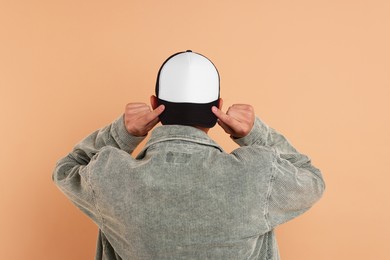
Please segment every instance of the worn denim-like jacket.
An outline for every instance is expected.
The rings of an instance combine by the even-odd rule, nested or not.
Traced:
[[[151,137],[144,148],[135,159],[130,155],[143,138],[132,136],[126,131],[122,116],[110,125],[92,134],[79,143],[70,154],[58,162],[53,175],[54,181],[70,200],[94,221],[98,225],[99,231],[96,259],[264,259],[271,260],[280,258],[273,228],[296,217],[309,209],[321,196],[324,190],[324,184],[320,171],[312,165],[308,157],[296,151],[285,138],[257,118],[253,128],[247,136],[239,139],[232,139],[241,146],[228,154],[204,132],[194,127],[174,125],[159,126],[152,131]]]

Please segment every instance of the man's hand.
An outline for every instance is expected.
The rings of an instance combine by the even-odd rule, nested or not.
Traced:
[[[129,133],[134,136],[145,136],[159,121],[158,117],[165,109],[164,105],[158,106],[155,110],[151,110],[150,106],[144,103],[128,103],[125,109],[124,120],[126,128]]]
[[[240,138],[248,135],[252,128],[254,124],[255,116],[253,107],[251,105],[243,104],[234,104],[227,110],[226,114],[216,107],[214,106],[212,109],[213,113],[217,116],[218,120],[218,124],[223,128],[225,132],[229,134],[235,138]]]

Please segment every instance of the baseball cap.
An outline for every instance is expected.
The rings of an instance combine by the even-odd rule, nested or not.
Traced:
[[[218,107],[220,92],[220,79],[218,71],[212,62],[207,58],[201,54],[188,50],[183,52],[179,52],[172,55],[164,62],[158,72],[155,91],[159,105],[163,104],[165,108],[164,112],[160,115],[161,124],[169,125],[173,124],[197,126],[212,128],[218,120],[211,110],[212,105]]]

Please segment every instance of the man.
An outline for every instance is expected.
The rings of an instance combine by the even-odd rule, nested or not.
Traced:
[[[199,54],[188,51],[174,54],[165,61],[158,74],[156,85],[156,96],[151,96],[151,107],[142,103],[131,103],[127,105],[124,114],[110,125],[92,134],[78,144],[70,154],[59,161],[53,175],[54,181],[70,200],[93,220],[99,226],[99,232],[96,259],[280,259],[274,232],[275,227],[307,211],[322,196],[324,184],[320,171],[311,165],[310,158],[297,152],[284,137],[255,117],[252,106],[244,104],[231,105],[225,114],[222,110],[222,100],[219,96],[219,74],[211,61]],[[228,154],[206,134],[217,122],[240,147]],[[163,125],[154,129],[146,145],[135,159],[129,155],[160,120]]]

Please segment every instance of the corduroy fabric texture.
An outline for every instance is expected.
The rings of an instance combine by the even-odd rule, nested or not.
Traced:
[[[231,153],[227,153],[206,134],[198,129],[188,126],[171,125],[161,126],[154,129],[148,142],[138,156],[134,159],[130,154],[143,139],[129,135],[126,130],[121,116],[117,121],[85,138],[65,157],[58,162],[53,174],[54,181],[70,200],[97,224],[99,231],[96,259],[265,259],[269,260],[280,259],[274,231],[275,227],[298,216],[308,210],[321,196],[325,187],[320,171],[312,165],[308,157],[300,153],[281,135],[257,118],[250,134],[240,139],[233,139],[241,146]]]

